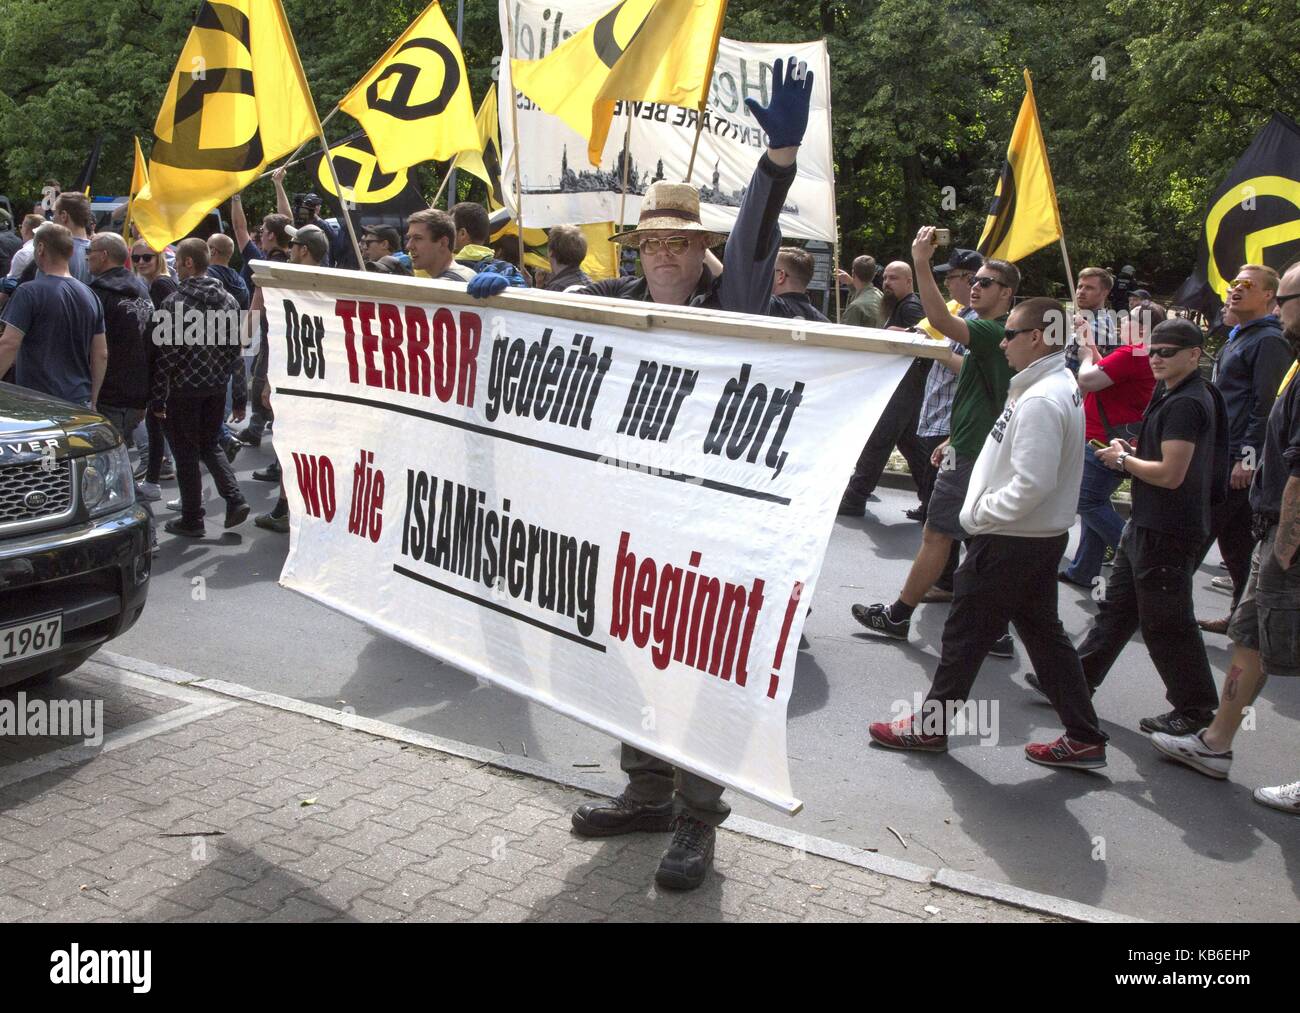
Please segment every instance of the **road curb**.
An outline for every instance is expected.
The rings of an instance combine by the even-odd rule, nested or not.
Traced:
[[[508,754],[408,729],[391,723],[220,680],[204,678],[183,671],[108,651],[100,651],[82,668],[91,675],[96,665],[133,673],[176,685],[201,689],[230,698],[304,716],[379,737],[425,748],[502,770],[602,796],[617,795],[623,789],[622,781],[600,775],[577,773],[530,758]],[[724,829],[730,832],[801,851],[884,876],[913,883],[933,885],[1074,922],[1101,924],[1139,923],[1145,920],[1061,898],[996,882],[945,867],[936,869],[738,815],[730,816]]]

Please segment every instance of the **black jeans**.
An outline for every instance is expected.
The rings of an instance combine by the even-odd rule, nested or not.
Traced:
[[[1197,558],[1197,564],[1203,561],[1210,548],[1217,540],[1223,560],[1233,581],[1232,610],[1236,608],[1249,578],[1255,539],[1253,533],[1253,516],[1249,501],[1249,488],[1233,490],[1230,486],[1225,502],[1213,508],[1211,516],[1211,534],[1202,547]]]
[[[895,445],[904,456],[919,490],[929,467],[929,455],[921,438],[916,435],[926,378],[932,365],[931,359],[917,359],[911,364],[896,388],[861,453],[844,496],[846,500],[865,505],[866,498],[873,493],[888,463]]]
[[[205,465],[215,482],[219,493],[230,507],[246,502],[226,456],[218,447],[225,410],[225,390],[194,394],[174,394],[166,401],[166,426],[174,457],[182,507],[181,516],[183,524],[192,525],[201,522],[204,515],[200,461]]]
[[[1195,542],[1135,525],[1131,521],[1125,526],[1095,624],[1078,649],[1087,683],[1094,690],[1099,687],[1125,645],[1139,628],[1158,673],[1166,685],[1168,702],[1178,711],[1191,716],[1210,716],[1219,703],[1202,636],[1195,619],[1192,592],[1193,575],[1198,565],[1201,546]]]
[[[1107,742],[1092,705],[1078,657],[1059,619],[1057,568],[1068,541],[1068,534],[1053,537],[1033,538],[1002,535],[979,535],[969,539],[966,557],[955,573],[953,605],[943,632],[941,658],[927,700],[959,703],[967,700],[988,651],[1006,631],[1008,622],[1014,625],[1040,681],[1071,740],[1097,745]]]

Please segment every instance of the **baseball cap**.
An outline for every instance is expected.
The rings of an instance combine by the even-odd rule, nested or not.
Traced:
[[[958,248],[953,250],[948,263],[934,266],[933,273],[941,276],[952,270],[958,270],[976,272],[984,265],[984,257],[976,251]]]
[[[295,229],[291,231],[292,242],[306,247],[315,260],[322,261],[328,253],[329,241],[322,229],[314,225],[307,225]]]
[[[1176,318],[1166,320],[1158,324],[1152,329],[1147,346],[1160,345],[1172,345],[1185,348],[1204,346],[1205,335],[1197,325],[1188,320]]]

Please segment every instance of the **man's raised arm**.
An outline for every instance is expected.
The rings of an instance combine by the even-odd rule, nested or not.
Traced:
[[[963,345],[969,344],[969,330],[965,321],[949,312],[946,301],[940,291],[930,264],[936,247],[933,241],[935,229],[931,226],[924,226],[919,231],[912,247],[916,289],[929,323],[943,335]]]
[[[771,99],[766,107],[751,98],[745,103],[769,138],[769,147],[760,159],[744,197],[723,255],[724,268],[718,295],[723,309],[739,312],[765,314],[771,301],[772,277],[781,243],[778,217],[796,173],[796,154],[807,126],[814,74],[792,58],[774,62]]]

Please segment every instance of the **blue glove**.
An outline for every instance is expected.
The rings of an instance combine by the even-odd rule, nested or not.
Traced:
[[[476,275],[468,284],[468,292],[473,298],[485,299],[499,294],[505,290],[509,284],[507,279],[503,276],[494,272],[484,271]]]
[[[794,147],[801,144],[808,122],[814,75],[804,63],[798,63],[795,57],[790,57],[787,63],[779,59],[773,63],[772,96],[766,107],[760,105],[752,98],[746,98],[746,105],[764,131],[768,134],[770,148]]]

